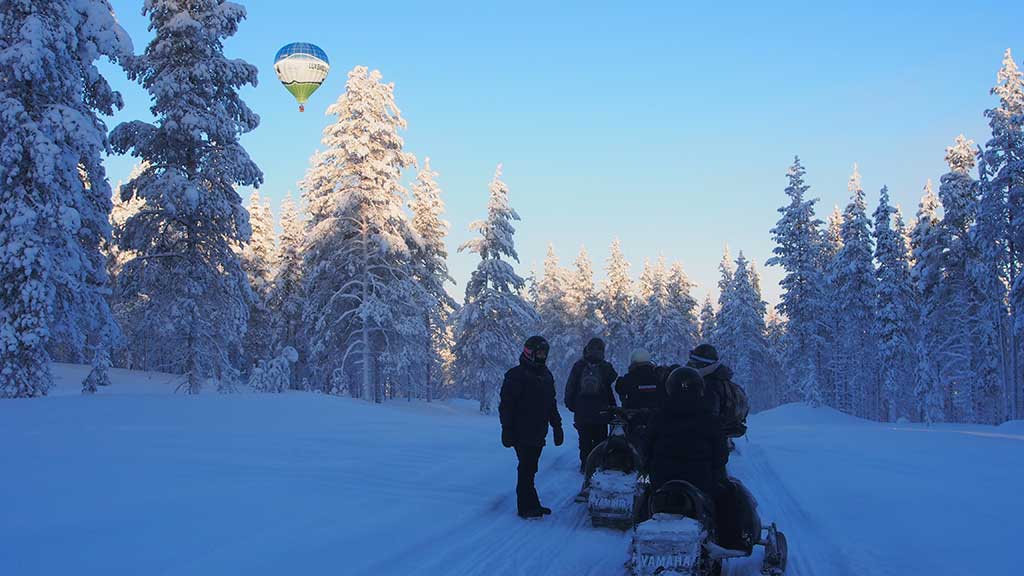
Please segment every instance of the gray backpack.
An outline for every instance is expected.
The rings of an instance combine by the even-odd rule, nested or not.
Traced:
[[[585,362],[580,375],[580,383],[579,394],[582,396],[605,396],[605,392],[603,384],[602,372],[600,363],[596,363]]]

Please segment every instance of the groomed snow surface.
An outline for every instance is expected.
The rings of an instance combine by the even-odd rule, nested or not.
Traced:
[[[0,401],[0,437],[4,438],[0,493],[0,573],[13,575],[340,574],[618,575],[625,573],[631,535],[589,526],[584,505],[572,501],[581,486],[574,435],[569,427],[565,447],[544,449],[538,481],[540,496],[555,514],[542,520],[524,521],[515,516],[513,451],[500,448],[497,419],[476,414],[473,403],[391,403],[377,407],[355,400],[302,393],[185,396],[172,394],[178,380],[171,376],[112,370],[114,385],[89,398],[77,394],[84,367],[57,366],[58,388],[50,398]],[[865,422],[828,410],[789,405],[751,417],[749,438],[740,440],[730,468],[758,497],[764,522],[775,521],[790,539],[790,575],[1017,575],[1024,506],[1024,422],[999,427],[892,425]],[[728,575],[758,575],[758,557],[730,563]]]

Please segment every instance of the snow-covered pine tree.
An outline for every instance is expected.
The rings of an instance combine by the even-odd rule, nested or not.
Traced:
[[[773,383],[769,381],[767,372],[771,359],[767,343],[765,322],[766,304],[762,299],[757,275],[751,262],[740,251],[729,287],[725,294],[718,318],[718,330],[727,346],[719,348],[720,357],[733,368],[735,375],[734,380],[746,388],[753,409],[760,410],[769,407]]]
[[[258,189],[254,189],[250,196],[248,210],[252,235],[240,252],[241,266],[248,279],[253,296],[243,347],[242,366],[247,369],[262,360],[268,360],[273,356],[274,324],[273,314],[269,306],[269,299],[273,284],[274,275],[280,259],[270,202],[261,198]]]
[[[871,225],[866,212],[866,200],[861,184],[861,178],[856,165],[847,186],[852,198],[844,211],[841,232],[843,245],[835,259],[833,296],[838,314],[835,362],[837,366],[836,407],[845,412],[861,416],[878,417],[878,388],[874,313],[877,285],[873,260]]]
[[[606,327],[605,332],[608,360],[620,371],[629,364],[629,358],[637,340],[634,313],[634,288],[630,273],[630,265],[623,254],[620,241],[615,239],[610,248],[610,253],[606,263],[606,279],[600,292],[601,308]]]
[[[677,262],[670,267],[666,280],[667,313],[668,323],[666,327],[673,340],[669,357],[674,362],[685,364],[689,351],[697,345],[698,331],[697,304],[691,293],[693,287],[681,263]]]
[[[916,415],[919,420],[928,423],[945,421],[945,409],[944,376],[940,371],[941,362],[936,357],[941,351],[944,322],[941,295],[943,251],[941,224],[938,217],[940,206],[939,200],[932,190],[931,181],[927,182],[917,213],[917,221],[911,234],[914,263],[911,273],[917,294],[918,312],[917,363],[914,392]]]
[[[101,244],[109,238],[110,189],[101,158],[109,150],[105,126],[98,114],[110,115],[122,106],[121,96],[113,91],[94,63],[103,56],[118,63],[131,55],[131,41],[116,21],[108,0],[56,0],[45,2],[19,0],[0,3],[0,159],[0,278],[0,397],[27,397],[45,395],[51,386],[48,348],[58,346],[77,360],[91,350],[95,374],[86,379],[82,391],[93,391],[95,382],[102,382],[109,359],[108,346],[118,333],[107,300],[107,274]]]
[[[418,330],[420,338],[427,338],[418,305],[422,300],[422,291],[416,282],[412,253],[418,242],[402,209],[405,192],[400,183],[401,170],[415,163],[413,156],[403,151],[404,141],[398,132],[407,126],[395,102],[393,84],[383,84],[381,73],[359,65],[349,72],[345,91],[327,112],[338,119],[324,130],[322,141],[327,150],[315,155],[302,187],[311,218],[304,255],[304,279],[306,302],[303,317],[314,381],[334,393],[344,393],[381,403],[390,390],[393,395],[415,350],[405,346]]]
[[[768,266],[781,266],[786,273],[780,284],[784,292],[776,309],[788,319],[782,349],[787,380],[800,392],[796,398],[815,406],[822,403],[822,381],[824,377],[824,342],[822,326],[822,316],[826,308],[821,259],[821,221],[815,217],[814,206],[817,200],[804,198],[809,186],[804,182],[805,169],[797,156],[787,173],[788,183],[785,192],[790,199],[789,204],[778,209],[782,216],[771,232],[775,241],[774,256],[767,261]]]
[[[997,79],[997,84],[990,92],[1000,99],[999,106],[984,112],[990,121],[992,137],[985,145],[983,154],[985,163],[987,193],[997,197],[1005,204],[1007,213],[1007,273],[1010,288],[1009,299],[1010,314],[1013,322],[1010,334],[1010,383],[1012,418],[1019,418],[1024,412],[1024,396],[1021,354],[1021,345],[1024,341],[1024,274],[1024,76],[1013,59],[1011,51],[1007,48]]]
[[[709,343],[712,341],[716,325],[716,314],[710,294],[707,294],[700,309],[699,316],[699,325],[700,327],[698,340],[702,343]]]
[[[880,371],[880,412],[869,416],[893,423],[904,414],[899,412],[903,395],[902,389],[912,383],[915,366],[912,355],[908,354],[914,344],[914,294],[907,257],[907,247],[904,243],[902,232],[893,228],[893,217],[896,211],[890,203],[888,188],[882,187],[879,203],[874,213],[875,259],[878,265],[876,273],[877,280],[875,317],[878,359]]]
[[[119,125],[110,136],[116,152],[131,154],[149,163],[140,175],[122,187],[122,198],[142,197],[147,208],[129,219],[122,235],[123,244],[137,255],[123,267],[119,287],[124,297],[145,302],[132,308],[144,338],[156,340],[173,353],[170,363],[159,368],[183,371],[186,376],[184,385],[189,393],[198,393],[206,380],[215,379],[223,390],[234,385],[252,295],[235,249],[251,235],[248,215],[234,186],[260,186],[264,176],[239,142],[239,135],[257,128],[260,118],[239,98],[238,89],[257,83],[257,69],[244,61],[223,56],[223,40],[235,34],[246,13],[242,6],[222,0],[147,0],[143,8],[155,36],[142,55],[131,59],[127,67],[130,78],[139,81],[152,95],[156,125],[137,120]]]
[[[449,230],[449,224],[442,218],[445,208],[441,195],[441,189],[436,181],[438,173],[432,170],[428,156],[412,187],[412,197],[410,205],[413,214],[412,226],[420,241],[415,254],[418,264],[418,278],[425,297],[423,319],[428,338],[419,343],[412,342],[410,346],[419,345],[423,347],[423,362],[420,368],[424,375],[423,394],[428,402],[436,397],[439,384],[444,380],[443,367],[444,348],[452,344],[447,337],[450,318],[457,305],[447,292],[445,284],[453,282],[448,271],[445,239]]]
[[[533,287],[533,303],[539,319],[539,332],[548,340],[551,347],[548,359],[548,366],[558,383],[565,382],[572,364],[580,352],[573,347],[572,333],[570,329],[568,307],[566,297],[566,289],[570,281],[570,273],[561,267],[553,245],[549,244],[543,266],[543,274]],[[562,392],[562,387],[557,385],[558,392]]]
[[[600,308],[600,301],[595,287],[592,264],[585,247],[581,247],[574,264],[574,269],[570,272],[566,289],[566,299],[570,340],[570,347],[577,355],[581,355],[584,347],[591,338],[603,336],[605,329],[605,324]]]
[[[500,163],[491,182],[487,219],[470,225],[472,230],[479,232],[480,237],[467,242],[459,248],[478,254],[481,260],[471,276],[466,288],[465,303],[459,312],[454,352],[459,381],[475,388],[481,412],[491,414],[496,408],[496,390],[500,386],[504,372],[517,360],[522,344],[528,332],[537,325],[537,316],[531,305],[521,296],[526,283],[515,271],[510,261],[519,262],[514,243],[514,222],[520,219],[509,203],[509,189],[501,179],[502,169]]]
[[[302,331],[302,315],[305,299],[303,285],[303,244],[305,239],[306,223],[300,214],[290,193],[282,200],[280,216],[279,260],[268,298],[269,305],[274,321],[274,337],[271,348],[276,351],[288,346],[295,348],[301,362],[304,339],[301,335]],[[294,385],[297,379],[292,379]]]

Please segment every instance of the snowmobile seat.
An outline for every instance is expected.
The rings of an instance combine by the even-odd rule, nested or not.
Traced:
[[[691,483],[680,480],[674,480],[666,483],[651,495],[648,502],[649,509],[648,518],[657,513],[666,513],[689,517],[699,521],[709,533],[713,533],[715,514],[715,504],[703,492]]]
[[[632,445],[624,437],[610,437],[607,442],[604,454],[604,461],[602,467],[603,469],[617,470],[628,473],[636,470],[639,466],[637,455]]]
[[[762,524],[757,509],[758,505],[756,500],[746,487],[737,479],[730,477],[723,485],[715,496],[715,506],[717,533],[717,542],[721,547],[752,553],[754,547],[761,539]]]

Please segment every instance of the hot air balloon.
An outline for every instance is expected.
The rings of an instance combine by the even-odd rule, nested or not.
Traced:
[[[304,105],[308,99],[321,85],[327,76],[330,68],[328,57],[324,51],[317,46],[309,43],[291,43],[280,49],[276,55],[274,68],[279,79],[285,87],[298,101],[300,113],[304,111]]]

